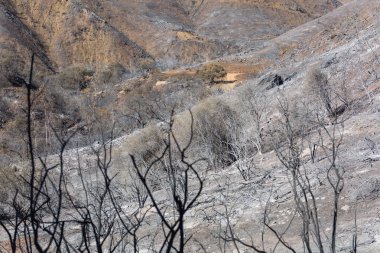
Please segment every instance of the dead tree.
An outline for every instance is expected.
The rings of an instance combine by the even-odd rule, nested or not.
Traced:
[[[305,247],[309,253],[313,251],[313,243],[314,241],[320,253],[324,252],[322,240],[321,228],[315,194],[308,174],[303,168],[303,162],[301,156],[303,149],[303,143],[300,137],[303,130],[298,128],[292,120],[288,101],[285,99],[279,99],[279,109],[283,119],[279,121],[281,131],[280,129],[281,136],[286,140],[275,140],[274,147],[277,158],[290,174],[290,183],[293,195],[293,200],[295,204],[297,213],[300,215],[302,223],[302,230],[301,237]]]
[[[67,200],[76,214],[72,218],[73,224],[81,226],[81,232],[77,235],[77,240],[71,241],[66,241],[69,248],[78,250],[80,252],[123,252],[131,250],[136,253],[140,250],[141,242],[146,236],[139,236],[139,231],[144,224],[144,220],[149,208],[145,208],[146,197],[140,188],[132,187],[133,191],[129,193],[125,191],[124,186],[117,182],[118,172],[112,171],[113,147],[113,130],[111,130],[111,138],[109,141],[102,133],[102,139],[97,147],[92,147],[92,152],[93,158],[87,159],[85,166],[78,151],[77,158],[78,165],[76,169],[77,175],[75,176],[76,180],[72,177],[67,177],[65,183]],[[124,206],[130,201],[125,197],[128,195],[134,195],[139,200],[133,212],[127,212]]]
[[[257,93],[259,94],[254,94],[250,96],[249,95],[248,102],[248,108],[247,108],[251,117],[251,122],[253,123],[254,133],[253,139],[251,140],[254,144],[257,149],[257,153],[261,154],[263,149],[264,127],[264,119],[267,112],[267,106],[265,102],[266,98],[263,94]]]
[[[344,167],[340,166],[338,162],[339,149],[343,141],[343,133],[344,127],[343,123],[339,124],[334,124],[333,126],[329,127],[323,124],[322,125],[321,129],[319,129],[319,135],[321,146],[325,156],[328,160],[328,164],[327,173],[326,177],[333,192],[333,218],[331,224],[331,244],[330,246],[331,252],[336,253],[336,244],[337,230],[339,214],[339,199],[344,187],[344,177],[345,171]]]
[[[196,131],[197,145],[199,145],[212,166],[215,168],[225,167],[230,165],[238,159],[237,155],[238,151],[234,154],[234,146],[236,147],[240,132],[241,126],[237,114],[230,106],[220,99],[215,100],[204,104],[203,107],[196,112]]]
[[[73,220],[81,226],[80,242],[78,247],[80,252],[114,252],[120,243],[121,235],[117,235],[117,215],[112,206],[110,198],[111,187],[114,177],[110,176],[109,172],[112,159],[112,141],[105,144],[103,139],[103,145],[97,149],[92,149],[95,156],[95,164],[87,163],[85,171],[81,161],[80,155],[77,156],[78,163],[77,174],[77,179],[81,183],[77,186],[73,184],[73,178],[67,178],[65,184],[67,195],[67,199],[76,213]]]
[[[326,126],[324,118],[317,113],[308,116],[313,117],[312,122],[317,122],[317,131],[312,131],[309,127],[308,123],[297,126],[292,121],[290,108],[287,99],[279,99],[279,109],[283,120],[280,121],[282,128],[281,134],[285,137],[285,142],[277,142],[274,146],[276,154],[281,163],[290,174],[290,184],[292,188],[293,198],[296,207],[296,211],[301,218],[302,224],[302,231],[301,236],[305,247],[309,253],[316,249],[321,253],[325,253],[327,245],[331,252],[336,252],[336,235],[338,221],[339,209],[338,211],[339,198],[344,186],[344,169],[338,163],[339,148],[343,142],[343,121],[339,121],[338,115],[334,115],[334,122],[336,123],[331,126]],[[317,203],[315,184],[311,181],[312,176],[312,172],[305,167],[307,161],[301,155],[305,149],[304,144],[306,138],[310,142],[312,133],[318,136],[316,143],[323,151],[322,157],[327,158],[327,162],[322,170],[331,187],[334,206],[333,211],[333,219],[331,223],[326,225],[321,224],[319,211]],[[328,243],[324,243],[322,232],[326,226],[331,228],[332,233]],[[330,108],[335,111],[336,107]]]
[[[78,154],[78,161],[77,176],[74,180],[67,171],[69,166],[66,160],[66,148],[76,132],[67,133],[61,129],[52,128],[60,148],[57,155],[49,158],[37,157],[34,143],[32,114],[33,110],[33,94],[31,85],[27,85],[27,102],[26,117],[29,159],[30,166],[21,171],[21,175],[14,184],[14,189],[9,190],[11,198],[6,203],[2,203],[3,208],[0,219],[0,226],[8,237],[10,252],[106,252],[125,252],[127,245],[133,245],[134,252],[138,252],[138,248],[141,238],[139,238],[138,231],[142,225],[146,213],[139,211],[144,205],[146,198],[139,196],[140,201],[137,210],[131,214],[123,212],[122,207],[125,203],[121,197],[126,192],[120,192],[114,180],[117,174],[111,175],[112,155],[112,143],[113,131],[111,131],[111,141],[107,140],[103,133],[102,144],[98,149],[93,149],[94,156],[93,167],[86,167],[95,171],[96,179],[94,183],[85,172]],[[32,83],[33,77],[34,55],[32,55],[29,82]],[[81,228],[80,233],[75,228],[78,224]]]
[[[301,227],[301,237],[305,252],[311,253],[316,251],[322,253],[329,251],[336,253],[337,249],[336,240],[338,227],[339,209],[339,199],[344,186],[344,168],[338,164],[339,149],[343,142],[343,135],[344,117],[335,116],[333,125],[326,125],[324,117],[317,112],[308,112],[306,117],[299,117],[294,111],[285,97],[278,98],[280,116],[276,126],[272,126],[273,146],[276,155],[288,175],[294,206],[294,216],[287,225],[285,230],[281,231],[271,225],[271,205],[268,199],[263,216],[263,225],[274,237],[278,242],[270,247],[274,252],[279,244],[293,253],[297,252],[294,245],[289,244],[285,238],[292,235],[286,234],[289,228],[300,223]],[[318,206],[317,190],[316,186],[318,182],[313,180],[315,173],[323,173],[330,187],[333,201],[332,219],[331,223],[322,224]],[[269,252],[264,245],[264,236],[261,248],[254,240],[250,242],[240,239],[230,222],[230,218],[226,210],[226,227],[221,237],[226,242],[233,243],[235,248],[239,251],[239,247],[245,247],[261,253]],[[306,148],[311,142],[318,146],[322,152],[313,152],[312,156],[318,155],[321,159],[326,161],[320,171],[312,171],[308,163],[309,159],[304,156]],[[326,228],[331,228],[331,234],[326,242],[323,232]],[[301,118],[306,122],[300,121]]]
[[[26,87],[27,94],[26,95],[27,101],[26,118],[29,160],[30,162],[29,170],[23,171],[24,173],[20,176],[19,181],[15,188],[12,201],[8,205],[10,213],[8,218],[0,222],[1,225],[8,235],[12,253],[20,250],[26,252],[47,252],[61,248],[64,234],[63,232],[66,222],[63,217],[64,205],[64,162],[63,155],[69,141],[75,134],[75,132],[67,136],[61,136],[55,131],[56,137],[60,144],[60,150],[58,154],[58,162],[48,165],[43,158],[37,157],[33,140],[33,124],[32,120],[33,100],[32,88],[34,60],[34,54],[32,54],[29,77],[29,81]]]
[[[244,180],[250,180],[257,168],[255,161],[257,161],[257,155],[261,156],[262,160],[262,152],[264,143],[264,120],[266,112],[265,96],[260,93],[254,94],[253,90],[248,89],[248,95],[243,98],[243,103],[242,107],[247,110],[247,120],[245,123],[245,127],[242,126],[241,119],[237,120],[233,118],[226,122],[226,124],[231,132],[230,137],[230,144],[231,148],[229,151],[230,157],[232,157],[231,163],[237,168]]]
[[[174,118],[173,119],[174,111],[173,109],[170,119],[167,123],[168,129],[165,140],[165,144],[160,154],[156,156],[154,160],[143,167],[139,165],[134,155],[130,156],[134,167],[139,179],[144,186],[148,194],[151,204],[162,222],[162,232],[163,238],[158,252],[177,252],[181,253],[185,252],[185,247],[191,238],[191,235],[187,235],[184,227],[186,215],[197,203],[197,201],[201,194],[203,189],[203,180],[198,172],[196,168],[197,164],[205,159],[200,159],[193,161],[189,161],[187,154],[193,139],[193,117],[190,111],[191,118],[190,133],[189,139],[185,145],[181,145],[173,130]],[[163,204],[159,203],[155,195],[150,178],[152,174],[158,171],[166,175],[166,181],[170,199],[168,204]]]

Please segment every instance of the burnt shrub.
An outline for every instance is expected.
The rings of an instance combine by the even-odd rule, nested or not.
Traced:
[[[194,130],[198,146],[202,154],[207,154],[210,164],[215,167],[224,167],[231,164],[236,160],[233,154],[234,146],[239,137],[238,137],[240,130],[240,119],[235,111],[221,99],[216,98],[214,99],[209,99],[199,105],[194,109],[195,121],[195,128]]]
[[[121,81],[123,76],[129,72],[123,65],[119,63],[114,63],[116,64],[111,64],[107,66],[105,66],[102,70],[97,73],[96,78],[98,82],[103,84],[110,83],[116,83]]]
[[[73,66],[65,69],[57,75],[50,77],[51,81],[65,89],[75,90],[79,90],[82,89],[87,86],[90,80],[96,72],[89,66]]]
[[[213,63],[203,66],[198,72],[197,70],[197,75],[204,80],[209,82],[212,83],[216,82],[216,79],[225,77],[227,74],[226,70],[220,65],[218,64]]]

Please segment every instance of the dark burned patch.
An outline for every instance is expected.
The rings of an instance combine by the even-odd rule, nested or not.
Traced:
[[[275,87],[276,87],[280,86],[284,84],[284,80],[283,77],[277,74],[272,74],[262,79],[259,84],[261,86],[267,86],[266,89],[267,90],[269,90]]]
[[[287,82],[292,80],[297,74],[297,72],[295,72],[289,75],[282,75],[275,73],[277,74],[271,74],[263,78],[259,83],[260,86],[266,86],[266,90],[269,90],[283,85]]]

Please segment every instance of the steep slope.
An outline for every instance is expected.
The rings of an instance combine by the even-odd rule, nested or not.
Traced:
[[[57,122],[70,121],[70,126],[85,122],[89,115],[86,108],[91,100],[99,100],[102,112],[109,117],[115,109],[122,116],[124,110],[132,105],[128,102],[141,99],[150,100],[173,96],[173,99],[165,98],[170,104],[177,100],[173,94],[186,98],[186,91],[192,94],[189,100],[179,99],[185,108],[219,90],[216,86],[211,88],[196,75],[196,71],[169,73],[161,74],[151,70],[157,69],[178,68],[195,65],[235,53],[247,48],[255,48],[271,38],[307,21],[324,14],[335,7],[332,3],[320,0],[311,2],[307,1],[221,1],[162,0],[158,1],[116,0],[109,1],[91,0],[46,1],[1,0],[0,5],[0,29],[1,51],[0,86],[7,88],[1,91],[1,131],[4,136],[4,151],[11,142],[5,141],[12,138],[13,129],[18,129],[21,106],[23,91],[20,87],[27,78],[31,51],[35,52],[38,56],[35,79],[36,86],[41,87],[46,98],[38,104],[38,112],[47,110],[39,123],[49,118],[49,113],[53,114]],[[171,85],[157,89],[155,82],[167,82]],[[136,99],[131,98],[133,93],[127,94],[133,89],[140,90]],[[138,80],[126,80],[116,86],[122,79],[139,76]],[[272,20],[276,25],[267,25],[267,19]],[[234,84],[230,84],[227,88],[222,87],[221,90],[234,88]],[[231,73],[228,77],[237,77],[238,73]],[[145,96],[148,89],[151,96]],[[253,39],[262,36],[259,40]]]
[[[235,52],[241,48],[251,48],[260,45],[265,41],[309,20],[321,16],[336,7],[332,2],[318,1],[290,1],[286,0],[276,1],[185,1],[130,1],[120,0],[108,1],[90,0],[58,2],[50,3],[42,1],[27,2],[16,0],[4,0],[3,5],[15,12],[32,31],[36,33],[45,46],[52,61],[59,67],[79,63],[83,64],[120,63],[133,70],[147,63],[140,64],[141,59],[148,58],[150,54],[163,68],[174,67],[180,64],[189,64],[203,62],[230,53]]]
[[[161,68],[174,68],[178,65],[197,63],[221,56],[228,52],[227,47],[217,40],[211,40],[206,37],[200,37],[195,34],[192,27],[193,25],[187,13],[180,3],[174,0],[164,1],[147,1],[143,2],[139,1],[86,1],[84,3],[105,19],[111,24],[134,40],[150,54],[155,58]],[[186,38],[181,36],[181,32],[191,35]]]
[[[154,3],[137,1],[122,1],[86,1],[99,15],[105,17],[108,21],[121,30],[143,47],[160,62],[163,67],[173,67],[178,64],[188,64],[200,62],[240,50],[240,47],[253,47],[296,26],[326,13],[336,7],[333,3],[322,1],[298,1],[292,2],[284,0],[278,1],[208,1],[192,1],[188,0],[176,1],[155,1]],[[187,36],[181,36],[185,32]]]
[[[308,68],[315,67],[322,71],[337,90],[347,91],[350,102],[342,116],[346,119],[342,128],[343,138],[337,163],[345,170],[345,187],[339,199],[338,252],[350,252],[353,235],[357,232],[359,252],[367,253],[378,252],[380,248],[380,218],[379,214],[380,192],[380,179],[378,171],[380,164],[380,131],[379,126],[380,90],[379,75],[380,36],[379,23],[380,2],[371,0],[355,0],[322,17],[285,32],[279,28],[266,30],[263,34],[282,34],[275,38],[252,43],[250,36],[237,40],[246,33],[258,34],[243,24],[242,18],[258,8],[231,1],[219,1],[222,7],[211,1],[197,2],[181,1],[182,6],[173,1],[160,1],[148,6],[140,1],[124,1],[108,5],[111,1],[102,3],[88,2],[88,8],[100,13],[105,8],[103,15],[116,6],[129,11],[127,15],[144,17],[124,24],[121,10],[118,17],[112,17],[107,21],[138,44],[164,66],[171,61],[170,50],[174,48],[173,40],[182,40],[184,57],[190,57],[189,40],[205,45],[204,37],[238,45],[246,50],[217,60],[231,72],[246,74],[240,86],[229,93],[221,95],[216,98],[226,103],[239,116],[244,117],[248,112],[244,109],[245,97],[253,96],[255,92],[262,92],[265,98],[263,107],[267,113],[265,120],[269,125],[277,116],[277,103],[280,96],[284,96],[302,112],[305,102],[314,103],[312,98],[305,96],[305,77]],[[218,252],[219,243],[226,224],[230,223],[238,236],[245,242],[257,245],[268,243],[267,248],[276,237],[268,232],[264,235],[268,240],[261,242],[263,213],[268,203],[272,203],[270,224],[281,231],[287,231],[284,239],[301,252],[303,246],[299,237],[300,225],[288,228],[287,224],[298,219],[294,212],[294,204],[286,171],[270,147],[261,154],[249,154],[248,158],[253,160],[251,179],[244,181],[235,164],[214,170],[200,171],[201,176],[205,179],[204,190],[199,203],[186,217],[185,227],[188,233],[193,235],[187,246],[189,252]],[[126,171],[133,170],[130,160],[130,153],[144,156],[159,145],[159,134],[164,124],[153,124],[130,135],[114,140],[112,168],[123,182],[133,184],[134,177],[129,177]],[[115,100],[115,90],[107,88],[98,95],[114,97],[104,100],[118,109],[130,98],[126,96],[134,85],[142,89],[144,96],[148,93],[148,83],[151,90],[163,91],[156,101],[161,102],[176,99],[168,93],[171,87],[181,90],[191,99],[192,95],[187,89],[192,82],[172,78],[174,71],[123,81],[117,85],[122,89]],[[326,246],[331,232],[331,217],[333,201],[329,184],[324,173],[330,157],[324,157],[322,148],[316,151],[322,158],[314,162],[309,161],[309,148],[304,148],[302,155],[303,165],[311,169],[310,177],[317,202]],[[258,1],[254,3],[270,6],[262,17],[277,21],[275,13],[281,13],[278,20],[288,16],[287,12],[301,13],[305,19],[333,7],[335,0],[319,6],[316,1],[299,1],[300,6],[314,6],[308,11],[291,11],[279,1]],[[66,152],[68,177],[74,180],[72,185],[80,185],[75,169],[78,165],[77,156],[90,164],[96,160],[92,147]],[[230,28],[216,33],[221,22],[215,15],[206,16],[213,8],[231,17],[237,23],[230,23],[234,27],[241,26],[241,30],[229,36]],[[154,211],[147,213],[148,224],[144,225],[141,233],[150,235],[159,240],[151,233],[161,226]],[[164,205],[170,206],[172,201],[158,181],[154,193]],[[216,106],[213,98],[193,107],[193,111],[209,110]],[[125,207],[127,211],[135,210],[138,204],[129,199]],[[271,78],[276,75],[283,80],[280,87],[274,86]],[[234,252],[236,246],[226,242],[224,252]],[[168,7],[168,12],[158,20],[160,8]],[[188,122],[185,114],[178,114],[175,119],[179,121]],[[177,73],[186,73],[186,79],[196,79],[187,71],[180,69]],[[191,21],[189,13],[200,19],[204,16],[204,20],[196,25],[197,18]],[[94,168],[90,166],[84,170],[90,178]],[[334,122],[326,123],[326,129],[335,129]],[[292,28],[294,15],[284,25]],[[152,14],[153,22],[145,23],[145,17]],[[161,55],[163,49],[158,46],[162,42],[168,56]],[[137,11],[136,6],[144,6],[139,11],[153,11],[142,14]],[[190,126],[178,127],[179,135]],[[170,22],[183,26],[177,31]],[[167,217],[172,216],[172,208],[167,208]],[[248,127],[243,132],[248,132],[253,123],[248,121]],[[230,220],[225,220],[225,214],[230,211]],[[140,248],[147,248],[151,246],[149,241]],[[58,157],[49,157],[53,165]],[[285,248],[277,248],[277,252],[287,252]],[[240,9],[227,14],[226,9]],[[253,20],[251,25],[260,24],[259,20]],[[170,64],[179,64],[180,59],[174,60]],[[319,138],[317,130],[311,138]],[[158,172],[157,179],[165,181]],[[243,14],[234,17],[237,12]],[[268,201],[272,196],[273,202]]]
[[[195,8],[192,18],[195,24],[198,33],[205,34],[211,38],[217,38],[223,41],[232,43],[244,49],[257,47],[261,45],[266,41],[279,35],[290,29],[327,13],[340,5],[339,1],[314,1],[310,0],[306,1],[291,1],[285,0],[277,1],[273,0],[267,1],[260,0],[250,1],[233,1],[208,0],[204,1],[198,1],[199,4]]]
[[[267,72],[275,71],[284,66],[302,66],[301,62],[310,60],[330,54],[336,50],[341,50],[345,48],[347,44],[358,42],[361,47],[365,41],[358,40],[358,34],[362,31],[373,27],[377,18],[376,13],[371,8],[377,8],[374,1],[370,7],[367,2],[361,1],[351,1],[338,9],[319,18],[297,27],[279,36],[265,42],[261,48],[257,49],[250,49],[218,59],[219,61],[226,64],[232,71],[258,74],[257,69],[260,69],[260,74]]]
[[[263,71],[256,77],[250,77],[237,89],[220,97],[240,114],[244,115],[241,102],[243,98],[253,90],[263,92],[265,96],[265,108],[270,111],[275,110],[278,97],[282,94],[302,110],[305,99],[304,89],[305,85],[304,81],[307,69],[313,66],[318,68],[328,75],[330,81],[338,90],[345,87],[349,92],[353,104],[344,115],[347,119],[344,124],[343,134],[344,138],[339,154],[339,165],[345,169],[345,187],[340,199],[339,237],[338,250],[342,252],[350,252],[350,246],[353,235],[357,229],[359,250],[367,253],[378,252],[380,245],[379,234],[380,228],[378,208],[380,199],[379,192],[379,158],[378,143],[380,143],[379,114],[379,78],[380,32],[378,27],[380,2],[368,0],[359,0],[348,4],[319,19],[288,32],[268,43],[268,47],[248,55],[239,55],[232,57],[233,63],[223,60],[225,64],[240,64],[248,69],[261,57],[265,57],[269,63],[269,69]],[[189,247],[191,252],[196,252],[202,248],[197,242],[201,242],[207,251],[218,252],[218,235],[221,226],[226,224],[224,208],[230,212],[231,223],[237,235],[246,242],[261,245],[262,217],[267,200],[272,193],[273,199],[271,222],[276,228],[289,231],[286,240],[298,249],[302,249],[301,241],[298,235],[300,227],[287,228],[287,224],[293,220],[292,215],[294,206],[286,172],[272,150],[263,154],[250,157],[255,160],[252,179],[247,182],[243,180],[234,165],[218,171],[202,171],[206,181],[204,194],[198,207],[189,214],[186,226],[196,239]],[[326,159],[322,159],[313,164],[309,161],[304,164],[314,169],[310,177],[317,199],[322,225],[327,236],[326,243],[331,230],[331,214],[333,202],[328,182],[324,176],[318,175],[321,168],[325,168]],[[115,150],[117,161],[115,165],[120,171],[128,160],[130,153],[144,151],[134,150],[134,146],[147,140],[151,129],[146,129],[117,140]],[[261,76],[274,73],[288,77],[281,88],[271,87],[271,82]],[[235,245],[229,243],[225,252],[233,252]],[[162,198],[166,190],[157,190],[156,194]],[[266,120],[271,121],[276,115],[268,114]],[[281,48],[291,45],[289,49],[280,54]],[[192,107],[194,111],[209,104]],[[288,252],[283,247],[277,252]],[[356,214],[356,229],[353,220]]]
[[[37,34],[28,28],[16,14],[15,12],[8,8],[8,6],[0,3],[0,58],[1,56],[0,65],[0,86],[1,88],[9,86],[9,80],[8,82],[9,75],[15,75],[26,79],[27,67],[28,69],[27,63],[31,55],[31,51],[35,52],[39,59],[37,69],[41,74],[45,73],[46,74],[54,70],[54,64],[48,56],[43,41],[39,38]],[[14,84],[14,85],[18,86],[18,84]]]
[[[355,230],[353,218],[357,214],[359,252],[379,252],[379,234],[380,228],[378,208],[379,204],[378,142],[380,144],[379,115],[379,74],[380,37],[378,12],[380,7],[379,1],[365,1],[359,0],[348,4],[319,19],[288,32],[268,43],[268,47],[245,56],[244,54],[232,57],[235,62],[243,67],[254,63],[263,57],[267,59],[269,69],[258,74],[277,73],[285,78],[289,76],[279,94],[276,88],[269,89],[270,82],[260,76],[249,78],[243,86],[228,94],[222,95],[221,100],[234,104],[239,103],[251,90],[262,90],[265,95],[265,107],[275,111],[277,98],[281,93],[301,108],[304,98],[304,79],[307,68],[315,65],[328,75],[330,82],[339,89],[345,85],[353,99],[353,105],[347,113],[348,120],[344,123],[344,141],[341,148],[339,163],[345,170],[346,185],[340,200],[339,237],[338,249],[342,252],[350,252],[350,243]],[[225,204],[230,212],[230,221],[237,235],[247,243],[253,242],[259,246],[261,242],[262,216],[269,195],[273,193],[273,201],[271,223],[275,227],[286,230],[288,222],[292,220],[293,204],[286,173],[273,152],[268,152],[261,156],[256,156],[252,179],[246,182],[241,178],[236,167],[232,166],[223,170],[205,172],[206,188],[200,204],[189,216],[187,225],[198,241],[202,242],[207,251],[218,252],[218,237],[213,237],[227,221],[223,217]],[[313,182],[324,231],[328,236],[331,230],[330,225],[332,200],[326,180],[323,176],[318,183],[318,174],[312,174]],[[131,143],[140,143],[134,139],[139,133],[125,140],[118,151],[119,160],[127,160]],[[293,227],[286,238],[288,242],[300,249],[302,248],[298,234],[298,229]],[[316,172],[325,165],[322,159],[313,165],[307,162],[305,166],[314,166]],[[229,243],[226,252],[234,252],[234,244]],[[200,249],[195,242],[190,251],[195,252]],[[239,113],[244,114],[242,107],[233,107]],[[281,48],[290,47],[281,54]],[[275,115],[267,115],[269,121]],[[288,252],[282,248],[277,252]],[[163,190],[156,193],[163,194]]]
[[[141,62],[145,59],[150,59],[149,55],[141,48],[122,33],[110,25],[100,17],[77,2],[75,1],[58,1],[54,2],[38,1],[29,2],[21,1],[3,1],[2,6],[16,14],[31,31],[37,35],[46,48],[47,54],[54,63],[57,69],[64,68],[73,64],[92,64],[97,65],[117,63],[123,64],[129,70],[134,71],[141,68]]]

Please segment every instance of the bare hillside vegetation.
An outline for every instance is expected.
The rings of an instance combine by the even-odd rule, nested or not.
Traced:
[[[0,252],[308,252],[357,252],[370,253],[380,251],[380,176],[379,172],[380,54],[380,1],[370,0],[334,1],[288,0],[272,1],[173,0],[151,1],[120,0],[104,1],[34,1],[2,0],[0,4],[0,94],[0,165],[2,176],[0,196]]]

